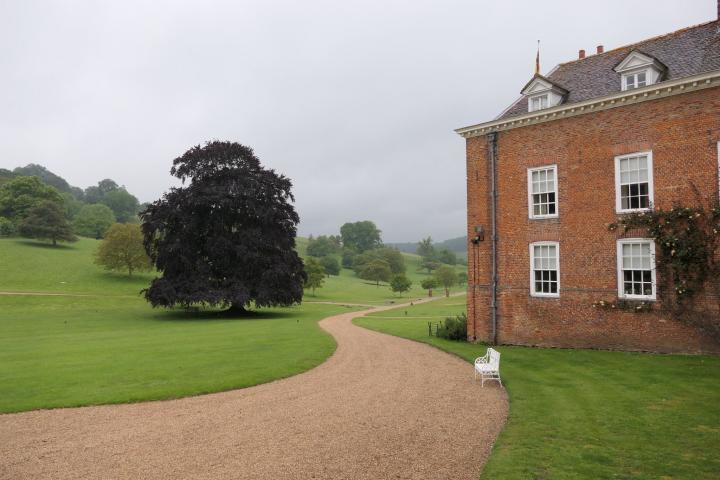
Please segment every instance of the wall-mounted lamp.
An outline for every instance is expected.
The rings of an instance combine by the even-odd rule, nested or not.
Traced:
[[[483,226],[479,225],[475,227],[475,231],[476,235],[471,240],[473,244],[477,245],[479,242],[484,241],[484,230]]]

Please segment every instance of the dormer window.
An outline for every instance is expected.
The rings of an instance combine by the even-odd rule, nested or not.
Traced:
[[[657,83],[661,80],[667,69],[667,67],[655,58],[635,50],[629,54],[613,69],[621,75],[621,90],[625,91],[639,88]]]
[[[542,94],[535,96],[529,97],[529,111],[531,112],[547,108],[548,106],[548,94]]]
[[[559,105],[564,99],[568,92],[541,75],[536,74],[533,78],[523,89],[521,93],[527,97],[528,101],[528,111],[533,112]]]
[[[642,87],[647,85],[647,79],[648,75],[646,71],[641,72],[633,73],[623,75],[623,90],[629,90]]]

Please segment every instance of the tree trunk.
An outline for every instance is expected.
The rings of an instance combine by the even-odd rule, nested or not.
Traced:
[[[433,296],[433,292],[432,289],[429,289],[428,292],[428,296],[431,297]]]
[[[447,288],[445,289],[446,295],[446,297],[449,297],[450,293],[449,288]]]
[[[52,239],[53,245],[53,246],[57,246],[57,242],[56,238],[54,238]]]
[[[233,304],[228,308],[227,312],[232,315],[239,315],[237,316],[245,315],[248,313],[243,304]]]

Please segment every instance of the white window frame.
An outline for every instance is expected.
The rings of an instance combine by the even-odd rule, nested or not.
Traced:
[[[548,298],[559,298],[561,289],[560,276],[561,272],[560,257],[560,249],[559,242],[549,241],[541,241],[537,242],[533,242],[529,244],[529,263],[530,271],[529,275],[530,285],[530,295],[533,297]],[[557,288],[557,293],[552,293],[536,292],[535,287],[535,272],[534,265],[535,263],[534,248],[538,246],[554,246],[556,254]]]
[[[649,69],[643,69],[622,74],[622,91],[626,91],[645,87],[652,84],[651,81],[651,73]],[[637,75],[645,73],[645,84],[641,87],[637,85]],[[633,87],[629,89],[627,81],[630,76],[634,79]]]
[[[655,242],[653,239],[643,238],[626,238],[617,240],[617,275],[618,297],[623,299],[634,300],[655,301],[657,297],[656,261]],[[652,295],[637,295],[624,293],[624,278],[622,264],[622,248],[623,244],[641,243],[650,243],[651,267]]]
[[[528,97],[528,111],[531,112],[542,110],[548,108],[550,104],[550,98],[549,93],[545,93],[537,94]],[[541,106],[538,108],[533,108],[533,100],[538,99],[540,104],[542,104],[542,98],[546,99],[545,100],[545,106]]]
[[[653,158],[652,151],[647,151],[643,152],[638,152],[616,156],[615,159],[615,186],[616,208],[616,213],[628,213],[648,211],[652,210],[654,203],[654,189]],[[648,196],[649,206],[646,208],[622,209],[620,175],[620,162],[625,159],[638,156],[647,156],[648,174]]]
[[[559,217],[559,188],[557,164],[538,167],[528,168],[527,179],[528,183],[527,187],[528,193],[528,211],[530,219],[538,219],[555,218]],[[542,170],[552,170],[554,177],[555,210],[554,214],[544,214],[535,215],[533,207],[532,174],[537,171],[541,171]]]

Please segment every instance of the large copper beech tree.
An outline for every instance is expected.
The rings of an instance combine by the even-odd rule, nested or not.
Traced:
[[[291,182],[288,178],[262,166],[252,149],[237,143],[214,141],[194,147],[173,161],[171,173],[182,181],[183,186],[171,190],[141,213],[145,249],[161,274],[144,292],[146,299],[154,306],[171,307],[177,305],[185,307],[198,304],[226,307],[232,312],[241,313],[252,303],[258,307],[290,305],[301,301],[306,277],[302,262],[294,248],[299,218],[292,204]]]

